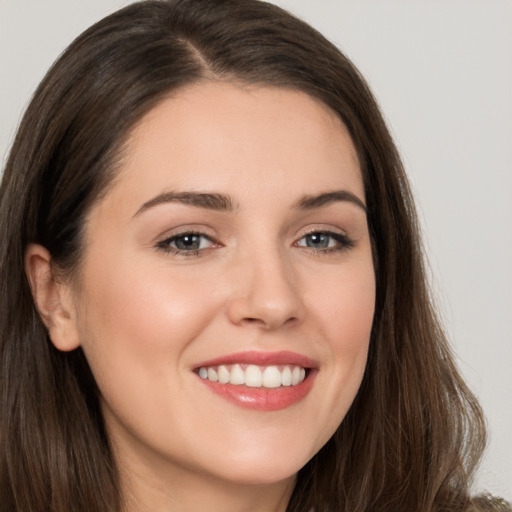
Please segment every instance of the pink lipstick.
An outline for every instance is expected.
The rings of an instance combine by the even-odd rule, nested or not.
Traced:
[[[312,388],[317,371],[317,364],[309,358],[289,351],[269,352],[250,351],[223,356],[203,362],[196,366],[194,371],[211,391],[237,405],[246,408],[264,411],[274,411],[286,408],[304,399]]]

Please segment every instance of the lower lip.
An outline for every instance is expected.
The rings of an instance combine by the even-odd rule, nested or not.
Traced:
[[[240,407],[260,411],[275,411],[284,409],[293,405],[299,402],[305,398],[312,388],[316,372],[310,369],[307,376],[300,384],[293,386],[274,388],[253,388],[242,385],[222,384],[198,377],[211,391]]]

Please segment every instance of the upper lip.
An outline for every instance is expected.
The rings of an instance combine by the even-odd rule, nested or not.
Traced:
[[[234,353],[217,357],[197,364],[196,368],[224,365],[237,364],[249,364],[261,366],[284,365],[293,365],[305,368],[315,368],[317,365],[313,360],[306,356],[290,351],[267,352],[259,351],[244,351],[242,352]]]

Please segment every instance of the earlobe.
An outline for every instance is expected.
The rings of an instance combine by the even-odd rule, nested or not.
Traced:
[[[34,302],[41,317],[48,330],[51,341],[57,349],[64,351],[74,350],[80,345],[76,319],[76,311],[72,292],[69,285],[60,282],[55,276],[52,266],[51,255],[46,248],[38,244],[30,244],[25,253],[25,270],[30,286]]]

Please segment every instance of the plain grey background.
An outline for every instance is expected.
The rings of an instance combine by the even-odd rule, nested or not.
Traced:
[[[335,42],[354,62],[367,78],[379,101],[400,149],[414,189],[424,230],[428,258],[432,272],[432,285],[463,373],[483,404],[490,425],[490,444],[475,486],[512,499],[512,251],[512,1],[507,0],[276,0],[274,2],[300,15]],[[0,158],[4,161],[20,117],[34,89],[56,57],[81,31],[108,13],[131,2],[126,0],[0,0]]]

